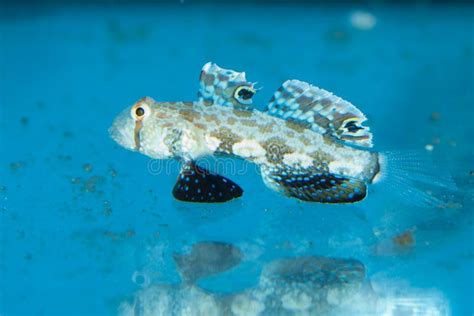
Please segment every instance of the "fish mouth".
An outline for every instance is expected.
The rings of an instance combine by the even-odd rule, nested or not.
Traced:
[[[119,114],[116,118],[113,123],[108,130],[110,137],[117,143],[123,147],[130,150],[136,150],[136,148],[134,136],[134,132],[135,124],[134,120],[130,117],[128,108]]]

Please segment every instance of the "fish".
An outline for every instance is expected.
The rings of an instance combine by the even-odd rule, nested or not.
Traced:
[[[199,159],[210,156],[239,158],[255,164],[259,167],[264,184],[270,189],[285,196],[308,202],[331,203],[354,203],[364,200],[368,193],[368,186],[388,176],[403,182],[396,190],[415,187],[418,181],[450,187],[438,178],[426,177],[426,171],[418,172],[420,163],[412,154],[407,158],[390,152],[382,153],[373,150],[373,136],[369,126],[365,125],[367,118],[357,107],[326,90],[296,79],[285,81],[276,91],[263,112],[253,105],[253,98],[261,89],[253,82],[247,81],[245,73],[223,68],[209,61],[202,68],[199,79],[198,100],[190,102],[158,102],[150,97],[144,97],[118,115],[109,129],[110,136],[120,145],[129,150],[141,153],[153,159],[179,159],[182,163],[182,168],[172,192],[175,199],[186,202],[207,203],[220,203],[239,198],[243,195],[243,189],[229,178],[209,170],[199,164]],[[417,192],[420,200],[434,203],[439,200],[420,189],[409,189],[410,194]]]
[[[189,253],[174,253],[173,258],[183,281],[187,283],[194,283],[199,279],[225,271],[226,271],[239,264],[243,258],[243,255],[240,249],[228,243],[213,241],[204,241],[192,245],[192,247]]]
[[[152,284],[135,293],[134,299],[121,302],[119,309],[119,315],[180,315],[184,314],[195,315],[297,315],[301,314],[316,315],[332,315],[365,314],[370,311],[374,314],[378,314],[373,311],[377,297],[373,291],[363,263],[353,258],[336,258],[310,255],[298,257],[279,258],[262,264],[260,275],[252,286],[223,293],[207,290],[199,285],[198,281],[213,276],[220,278],[221,274],[234,268],[241,263],[242,251],[233,244],[214,241],[202,241],[192,245],[188,253],[172,255],[181,278],[181,282],[172,284],[162,283]]]

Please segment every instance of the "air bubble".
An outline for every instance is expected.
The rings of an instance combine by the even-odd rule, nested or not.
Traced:
[[[150,279],[148,275],[146,273],[138,271],[135,271],[132,275],[132,282],[137,285],[141,287],[147,287],[150,283]]]

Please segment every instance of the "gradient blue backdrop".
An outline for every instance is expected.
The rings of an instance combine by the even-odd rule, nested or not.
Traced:
[[[283,4],[237,5],[184,3],[164,4],[69,5],[61,4],[2,4],[0,17],[0,214],[1,218],[0,313],[4,315],[33,314],[115,314],[117,303],[141,287],[134,274],[142,273],[148,283],[179,282],[170,254],[197,240],[221,240],[235,243],[246,252],[248,260],[234,272],[202,282],[204,287],[225,292],[253,285],[263,263],[281,256],[315,254],[358,258],[367,265],[369,277],[403,281],[409,289],[434,289],[446,297],[454,315],[473,314],[473,178],[468,172],[473,169],[474,101],[473,5],[343,5]],[[265,188],[254,168],[232,178],[245,189],[245,198],[225,205],[190,205],[173,201],[170,192],[178,171],[177,165],[157,176],[148,172],[149,159],[117,147],[106,132],[116,114],[145,95],[161,101],[195,100],[200,69],[207,60],[247,73],[247,78],[265,87],[255,98],[260,109],[285,79],[296,78],[319,85],[354,103],[368,115],[377,149],[424,149],[425,145],[435,142],[433,153],[452,161],[453,173],[459,188],[449,209],[420,209],[387,200],[376,188],[365,202],[350,207],[302,203],[276,195]],[[352,27],[349,16],[356,10],[366,10],[375,16],[378,24],[368,31]],[[412,229],[417,243],[404,251],[386,246],[395,235]],[[439,112],[440,120],[431,120],[432,112]]]

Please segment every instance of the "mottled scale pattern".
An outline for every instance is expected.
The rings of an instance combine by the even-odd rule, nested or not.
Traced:
[[[262,168],[263,175],[265,180],[273,184],[277,190],[286,195],[297,198],[301,200],[308,201],[326,203],[351,203],[359,201],[365,198],[366,194],[366,187],[365,183],[355,179],[348,178],[334,174],[326,173],[322,173],[318,170],[304,169],[301,170],[295,169],[290,170],[277,168],[268,168]]]
[[[245,73],[221,68],[214,63],[208,62],[210,63],[205,64],[201,72],[200,79],[200,86],[198,94],[198,101],[207,106],[213,105],[228,106],[245,109],[250,107],[252,103],[252,98],[256,91],[254,88],[254,83],[248,82],[245,77]]]
[[[373,153],[341,145],[330,137],[318,133],[311,129],[298,126],[296,122],[289,123],[278,116],[272,116],[257,110],[246,110],[223,106],[206,106],[199,101],[190,106],[186,103],[177,103],[155,103],[159,124],[164,124],[163,116],[169,116],[173,118],[174,128],[181,126],[183,138],[179,143],[185,143],[187,137],[192,137],[192,141],[197,143],[194,152],[173,151],[178,156],[189,155],[196,157],[215,154],[237,156],[252,162],[265,166],[295,169],[302,168],[298,161],[290,161],[286,158],[292,155],[298,155],[306,158],[311,162],[311,166],[321,171],[337,174],[368,181],[373,177],[376,161]],[[256,145],[262,149],[258,153],[253,147],[249,148],[256,154],[251,156],[243,156],[241,152],[233,150],[243,144]],[[208,141],[213,138],[218,146],[213,147]]]
[[[319,133],[328,133],[340,140],[350,144],[366,147],[372,147],[372,135],[369,127],[361,125],[367,120],[363,113],[350,103],[334,95],[330,92],[307,83],[297,80],[288,80],[276,91],[268,106],[268,113],[280,117],[289,121],[297,121]]]

